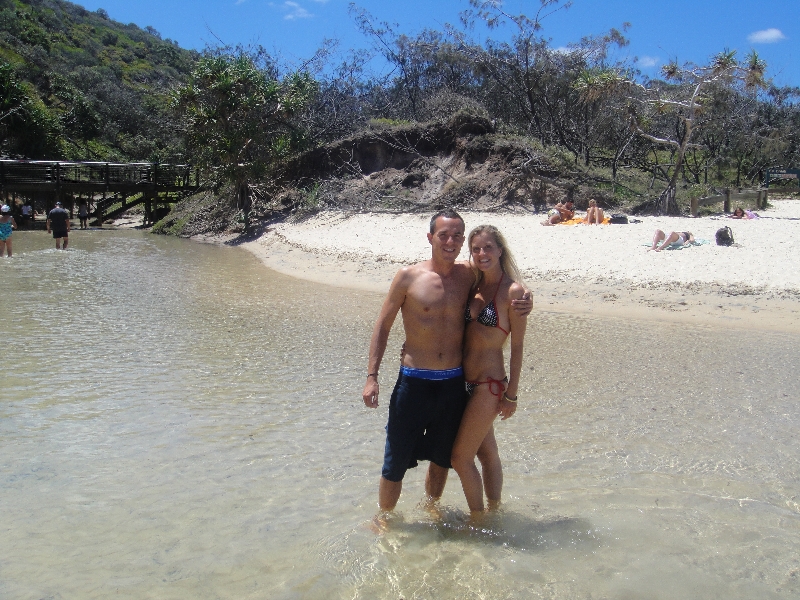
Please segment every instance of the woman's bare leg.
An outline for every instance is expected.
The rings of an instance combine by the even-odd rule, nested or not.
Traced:
[[[660,242],[665,239],[666,235],[661,229],[657,229],[654,234],[651,250],[656,250]]]
[[[475,463],[475,458],[494,421],[498,414],[498,398],[490,393],[489,385],[480,385],[475,391],[469,401],[464,413],[456,439],[452,450],[451,463],[461,479],[462,487],[470,510],[473,514],[484,510],[483,493],[483,482],[479,471]]]
[[[659,247],[654,250],[659,251],[664,249],[664,248],[677,241],[682,237],[675,232],[671,232]]]
[[[478,450],[477,455],[482,467],[483,483],[485,492],[487,499],[487,506],[489,510],[493,510],[499,507],[501,500],[503,481],[502,465],[500,460],[498,448],[492,425]]]

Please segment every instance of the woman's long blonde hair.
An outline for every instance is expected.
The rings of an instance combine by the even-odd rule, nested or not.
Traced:
[[[491,235],[497,245],[502,251],[500,258],[501,270],[514,281],[523,285],[523,278],[512,254],[508,247],[507,241],[499,230],[495,227],[491,225],[479,225],[470,231],[468,238],[469,261],[472,269],[475,274],[476,280],[473,287],[478,285],[481,281],[483,277],[483,273],[474,265],[471,250],[471,243],[475,236],[484,233]]]

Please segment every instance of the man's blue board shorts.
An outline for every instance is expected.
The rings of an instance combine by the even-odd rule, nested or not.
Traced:
[[[384,462],[382,472],[383,477],[390,481],[401,481],[407,469],[416,467],[419,460],[428,460],[444,468],[449,468],[452,448],[468,397],[466,393],[462,367],[439,371],[402,367],[390,401]]]

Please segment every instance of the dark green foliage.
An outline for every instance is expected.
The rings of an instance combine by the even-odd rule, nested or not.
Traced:
[[[0,62],[0,137],[3,143],[3,151],[8,154],[26,156],[45,155],[54,151],[57,146],[58,124],[54,117],[50,114],[28,84],[21,82],[10,65]]]
[[[147,31],[133,25],[124,25],[109,19],[105,11],[90,12],[79,6],[62,0],[0,0],[0,67],[11,72],[28,99],[27,109],[16,112],[12,121],[2,121],[2,150],[3,154],[33,158],[90,159],[101,160],[181,160],[182,137],[168,104],[168,93],[186,79],[198,57],[197,53],[182,50],[169,40],[162,40],[155,30]],[[24,144],[16,133],[24,124],[28,133]]]

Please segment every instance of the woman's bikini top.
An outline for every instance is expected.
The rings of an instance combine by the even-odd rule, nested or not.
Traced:
[[[498,284],[495,294],[491,301],[482,309],[475,320],[478,323],[488,327],[494,327],[499,329],[509,336],[509,332],[499,326],[499,315],[497,310],[495,301],[497,293],[502,282],[502,277],[501,280]],[[468,323],[473,321],[470,310],[470,302],[468,301],[465,312],[465,321]]]

